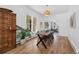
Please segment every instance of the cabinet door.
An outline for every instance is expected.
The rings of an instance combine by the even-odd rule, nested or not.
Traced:
[[[0,52],[2,49],[2,44],[1,40],[2,42],[2,36],[1,38],[2,34],[2,30],[1,32],[2,26],[2,14],[1,16],[2,13],[0,11]]]
[[[12,29],[11,33],[12,35],[12,43],[13,47],[16,47],[16,14],[12,14],[12,21],[11,25]]]
[[[3,51],[4,51],[8,50],[9,44],[9,40],[12,40],[8,38],[10,37],[9,27],[10,23],[9,25],[10,21],[9,23],[9,17],[10,17],[8,13],[3,13],[3,20],[1,21],[3,21],[2,25],[3,25],[1,30],[2,32],[2,41],[1,39],[2,43],[2,47]]]
[[[6,21],[8,14],[6,17],[4,13],[3,13],[1,14],[0,15],[1,15],[0,20],[0,53],[2,53],[7,50],[8,46],[8,34],[4,34],[9,32],[6,31],[8,26],[7,25],[5,19]],[[8,22],[8,21],[7,20],[7,22]]]

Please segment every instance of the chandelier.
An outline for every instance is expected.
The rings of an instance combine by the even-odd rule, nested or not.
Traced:
[[[44,16],[49,16],[50,14],[50,12],[48,8],[48,5],[46,5],[46,8],[44,12]]]

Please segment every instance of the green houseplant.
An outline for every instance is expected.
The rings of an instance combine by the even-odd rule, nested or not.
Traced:
[[[21,39],[25,39],[26,33],[26,31],[25,30],[21,30]]]
[[[26,32],[23,28],[23,30],[21,30],[21,44],[23,44],[27,41],[25,39],[26,35]]]
[[[29,29],[28,28],[24,31],[26,31],[26,37],[30,36],[29,37],[31,36]]]
[[[30,31],[28,29],[25,29],[21,30],[21,43],[22,45],[25,41],[26,43],[26,41],[25,37],[29,37],[30,35]]]
[[[19,44],[21,39],[21,30],[17,30],[16,33],[16,44]]]

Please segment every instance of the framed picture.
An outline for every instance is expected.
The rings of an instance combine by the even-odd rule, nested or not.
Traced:
[[[75,28],[76,26],[76,19],[75,14],[74,12],[70,19],[70,26],[71,28]]]

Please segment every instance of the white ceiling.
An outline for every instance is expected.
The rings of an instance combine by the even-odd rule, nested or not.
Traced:
[[[51,15],[57,14],[64,13],[68,11],[70,6],[68,5],[48,5],[48,7],[50,11]],[[33,9],[39,13],[43,14],[44,11],[46,7],[45,5],[29,5],[29,7]]]

